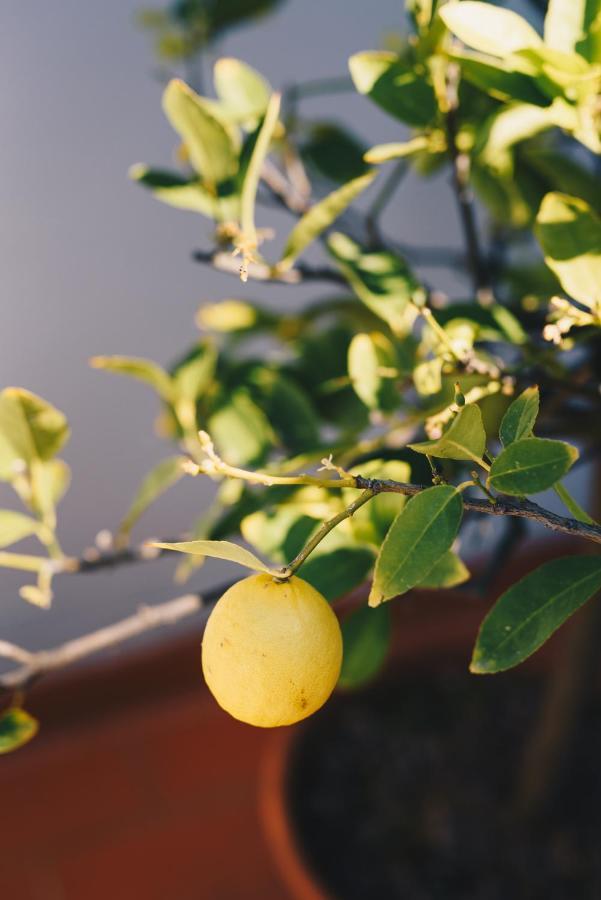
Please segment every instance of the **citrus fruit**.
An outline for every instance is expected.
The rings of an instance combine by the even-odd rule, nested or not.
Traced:
[[[268,574],[257,574],[240,581],[227,590],[218,602],[208,620],[202,646],[202,665],[207,684],[220,706],[237,719],[256,726],[269,727],[292,724],[312,714],[328,699],[338,680],[342,658],[342,636],[336,616],[323,596],[304,580],[294,576],[281,583]]]

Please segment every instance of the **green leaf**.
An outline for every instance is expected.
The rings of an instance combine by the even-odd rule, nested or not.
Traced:
[[[539,46],[542,42],[541,38],[525,19],[513,11],[474,0],[461,0],[461,2],[451,2],[440,9],[439,14],[449,30],[465,44],[481,52],[501,58],[523,48]]]
[[[257,389],[254,394],[255,400],[265,414],[271,426],[289,452],[296,453],[314,449],[319,442],[319,420],[308,393],[294,381],[278,370],[260,366],[249,378],[249,387]]]
[[[584,200],[561,193],[549,193],[544,197],[537,219],[535,232],[542,247],[546,262],[557,277],[568,294],[589,308],[601,308],[601,220]]]
[[[358,92],[366,95],[385,111],[409,125],[417,127],[429,125],[436,115],[437,107],[434,91],[423,75],[406,64],[397,54],[387,51],[368,51],[355,54],[349,58],[349,67],[352,79]]]
[[[242,185],[241,198],[241,222],[242,230],[246,239],[256,240],[256,233],[254,219],[256,196],[262,167],[269,151],[274,132],[277,125],[281,101],[280,93],[274,93],[268,103],[265,115],[256,136]]]
[[[19,512],[10,510],[0,510],[0,547],[4,548],[30,535],[39,533],[41,527],[39,522],[29,516]]]
[[[593,518],[586,512],[569,492],[561,482],[557,482],[552,488],[564,504],[572,516],[579,521],[592,525],[596,524]]]
[[[428,137],[424,135],[419,135],[407,141],[388,143],[377,145],[369,149],[365,154],[364,158],[367,163],[374,164],[381,164],[393,160],[407,157],[428,149],[430,145],[430,141]]]
[[[284,271],[290,268],[298,257],[305,249],[311,243],[330,226],[353,201],[361,193],[371,184],[378,172],[372,171],[351,181],[337,189],[315,204],[310,209],[299,221],[289,234],[281,259],[277,265],[278,269]]]
[[[313,125],[308,139],[301,147],[302,158],[306,165],[321,175],[338,184],[343,184],[365,174],[368,168],[364,159],[365,148],[354,135],[338,125],[326,122]]]
[[[168,402],[171,401],[173,390],[172,380],[166,371],[154,362],[139,358],[120,356],[95,356],[89,360],[92,367],[127,376],[147,383],[158,393],[160,397]]]
[[[238,148],[235,143],[232,134],[216,116],[215,108],[197,94],[181,80],[173,79],[167,86],[163,95],[163,109],[172,126],[182,138],[188,151],[193,167],[203,178],[205,186],[215,194],[219,185],[235,177],[238,169]]]
[[[601,184],[597,175],[589,168],[583,165],[577,160],[567,155],[546,147],[534,146],[530,145],[522,151],[528,163],[532,165],[536,172],[543,176],[553,191],[571,195],[584,199],[591,205],[597,215],[601,214]]]
[[[392,524],[378,556],[373,583],[369,598],[369,606],[376,606],[391,598],[404,593],[422,581],[438,561],[450,548],[457,534],[462,517],[463,507],[460,493],[451,485],[440,485],[427,489],[412,497]]]
[[[505,413],[500,425],[499,436],[502,443],[505,447],[517,441],[533,436],[533,430],[539,410],[539,388],[535,386],[526,389],[513,401]]]
[[[405,505],[407,499],[404,495],[390,492],[382,492],[355,512],[350,521],[353,535],[358,542],[371,544],[379,549],[393,521]],[[398,460],[372,459],[352,468],[351,474],[370,478],[389,479],[408,484],[411,477],[411,469],[408,463]],[[356,491],[343,490],[344,505],[350,505],[356,497]]]
[[[549,105],[550,99],[537,83],[536,78],[532,75],[517,71],[508,63],[501,59],[495,60],[474,54],[455,51],[450,54],[452,59],[459,63],[463,78],[494,98],[504,101],[513,101],[544,106]]]
[[[408,444],[409,448],[416,452],[439,458],[462,460],[467,459],[481,464],[486,442],[486,435],[479,406],[475,404],[468,404],[460,409],[448,428],[440,438],[415,444]]]
[[[526,438],[510,444],[494,461],[490,471],[489,480],[490,486],[503,493],[516,496],[522,496],[541,492],[551,487],[566,474],[578,457],[577,448],[561,441],[535,438]]]
[[[298,571],[299,576],[311,584],[330,602],[338,599],[366,580],[368,574],[374,564],[374,556],[372,551],[364,547],[351,545],[347,546],[338,546],[329,551],[312,553]]]
[[[214,81],[215,91],[224,109],[226,115],[234,121],[244,124],[253,123],[265,115],[271,92],[268,82],[254,69],[238,59],[224,57],[217,60],[214,67]]]
[[[511,586],[499,599],[482,624],[477,640],[470,668],[474,674],[496,673],[519,664],[539,648],[561,624],[601,588],[601,558],[597,556],[571,556],[547,562]]]
[[[193,555],[220,559],[232,562],[255,571],[270,573],[272,570],[247,549],[228,541],[195,540],[175,543],[153,543],[152,546],[163,549],[176,551]]]
[[[148,507],[173,485],[183,477],[184,473],[183,464],[185,457],[181,456],[174,456],[163,460],[146,475],[139,487],[130,508],[121,522],[118,530],[120,536],[128,535],[133,526]]]
[[[434,565],[428,574],[417,586],[421,588],[435,589],[442,588],[450,588],[466,582],[470,577],[470,572],[458,555],[449,549]]]
[[[382,333],[374,332],[370,334],[361,333],[354,336],[349,347],[348,356],[348,370],[352,385],[359,398],[371,409],[391,410],[399,405],[399,394],[393,379],[398,377],[397,362],[393,344]]]
[[[273,437],[269,423],[264,413],[252,400],[245,389],[239,387],[230,395],[229,400],[210,416],[208,423],[208,430],[216,444],[219,454],[231,464],[236,466],[261,463]]]
[[[396,334],[405,335],[411,331],[417,312],[409,301],[423,297],[424,292],[412,275],[405,262],[393,253],[386,251],[365,252],[359,245],[346,235],[337,232],[330,235],[327,240],[327,248],[358,297],[373,313],[386,322]]]
[[[8,753],[18,749],[34,738],[38,731],[39,727],[37,720],[24,710],[18,707],[12,707],[5,710],[0,716],[0,754]]]
[[[144,164],[140,163],[132,166],[128,173],[129,177],[150,190],[155,198],[175,208],[197,212],[210,218],[215,218],[216,204],[215,196],[206,189],[198,179],[187,179],[177,174],[157,169],[153,169]],[[219,198],[219,205],[223,218],[235,220],[239,217],[239,198],[234,195]]]
[[[380,670],[384,663],[389,650],[391,638],[391,619],[389,606],[384,605],[374,609],[364,606],[348,617],[342,624],[343,646],[343,660],[339,682],[339,686],[346,688],[356,688],[370,681]]]

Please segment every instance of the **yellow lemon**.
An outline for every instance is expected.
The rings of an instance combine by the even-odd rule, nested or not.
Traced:
[[[256,726],[269,727],[292,724],[312,714],[325,703],[337,683],[342,659],[342,635],[335,615],[324,597],[305,581],[295,576],[281,583],[268,574],[257,574],[244,579],[228,589],[218,602],[208,620],[202,646],[202,665],[207,684],[220,706],[237,719]]]

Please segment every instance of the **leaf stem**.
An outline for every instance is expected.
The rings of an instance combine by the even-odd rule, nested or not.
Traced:
[[[315,534],[289,565],[282,569],[278,576],[278,580],[286,580],[292,576],[324,538],[340,523],[350,517],[362,506],[374,497],[376,493],[373,489],[366,489],[356,500],[345,509],[329,520],[323,523]]]

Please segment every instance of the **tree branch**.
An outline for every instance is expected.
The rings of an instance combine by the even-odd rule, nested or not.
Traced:
[[[541,507],[532,501],[514,501],[498,498],[492,503],[488,500],[470,499],[463,496],[463,504],[465,509],[496,516],[510,516],[527,519],[536,522],[553,531],[578,537],[601,544],[601,526],[585,524],[574,519],[558,515]],[[424,486],[406,484],[390,480],[369,479],[356,475],[356,487],[363,490],[370,489],[375,493],[390,492],[412,496],[426,489]]]
[[[190,594],[155,606],[141,606],[137,613],[116,623],[65,643],[55,648],[32,653],[22,648],[4,641],[0,641],[0,655],[19,661],[22,665],[5,674],[0,676],[0,687],[10,691],[24,687],[39,676],[55,669],[64,667],[92,654],[119,644],[145,632],[161,626],[172,624],[199,611],[203,605],[203,599],[197,595]]]
[[[273,268],[265,264],[255,263],[248,263],[248,279],[253,280],[294,285],[307,282],[324,281],[347,286],[345,278],[334,269],[327,267],[314,267],[298,262],[293,269],[275,274]],[[225,273],[239,275],[240,262],[229,253],[221,251],[207,251],[198,249],[193,252],[192,257],[196,262],[212,265],[216,269]]]

